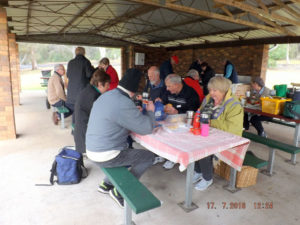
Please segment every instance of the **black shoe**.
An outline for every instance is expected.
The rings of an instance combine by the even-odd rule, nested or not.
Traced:
[[[114,188],[114,186],[103,181],[102,181],[98,188],[98,191],[105,194],[108,194],[110,190]]]
[[[114,188],[110,190],[109,193],[109,194],[112,198],[113,199],[114,199],[121,208],[124,208],[124,200],[123,198],[116,189],[117,188]]]

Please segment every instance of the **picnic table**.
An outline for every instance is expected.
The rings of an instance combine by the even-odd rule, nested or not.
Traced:
[[[246,151],[250,143],[248,139],[210,127],[209,136],[205,137],[198,135],[193,135],[190,131],[169,133],[160,126],[153,134],[141,136],[132,132],[132,136],[134,140],[152,152],[169,160],[180,164],[179,169],[182,171],[187,170],[186,177],[185,201],[178,204],[187,212],[191,211],[199,207],[192,202],[192,179],[194,171],[194,165],[196,161],[214,154],[220,159],[232,167],[233,171],[240,171],[242,166]]]
[[[256,106],[256,107],[251,105],[247,105],[245,106],[244,107],[244,111],[250,113],[250,114],[261,115],[269,117],[275,119],[274,121],[270,121],[272,122],[276,122],[276,120],[281,121],[283,121],[278,124],[286,125],[287,126],[291,126],[291,123],[295,123],[294,141],[293,142],[294,146],[298,147],[299,142],[300,124],[300,119],[294,119],[286,117],[282,115],[277,115],[264,112],[262,112],[262,110],[260,106]],[[296,156],[297,155],[293,154],[291,156],[291,161],[294,165],[296,162]]]

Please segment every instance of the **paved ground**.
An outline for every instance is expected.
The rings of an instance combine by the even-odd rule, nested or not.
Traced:
[[[66,145],[74,145],[70,129],[70,119],[67,119],[67,129],[62,130],[59,126],[53,126],[51,119],[51,111],[45,108],[45,93],[41,91],[24,91],[21,95],[21,105],[15,108],[16,123],[18,138],[14,140],[0,141],[0,225],[91,225],[97,224],[110,225],[121,224],[123,217],[123,212],[109,196],[97,192],[97,185],[103,177],[103,172],[87,159],[85,163],[89,171],[89,176],[79,184],[67,186],[56,185],[48,187],[34,186],[38,183],[48,183],[50,174],[49,170],[53,160],[59,149]],[[140,180],[163,202],[162,207],[137,215],[133,214],[133,218],[137,225],[220,225],[235,224],[252,225],[256,224],[273,225],[295,225],[300,223],[299,209],[300,183],[300,175],[299,164],[292,166],[284,161],[290,157],[287,153],[276,153],[276,158],[274,170],[277,174],[271,178],[258,173],[257,185],[242,190],[234,194],[229,193],[222,188],[227,182],[217,176],[214,177],[214,184],[205,192],[193,191],[193,201],[200,207],[190,213],[186,213],[176,204],[184,199],[184,191],[185,173],[180,173],[177,168],[167,171],[159,165],[153,166]],[[293,128],[283,127],[279,125],[267,124],[266,129],[269,136],[291,144],[293,136]],[[263,158],[268,158],[268,149],[252,143],[250,149]],[[246,209],[223,209],[223,202],[228,206],[232,203],[246,203]],[[254,209],[254,203],[264,203],[273,202],[273,209]],[[208,204],[214,203],[215,209],[208,208]]]

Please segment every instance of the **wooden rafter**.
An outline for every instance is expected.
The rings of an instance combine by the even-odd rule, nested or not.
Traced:
[[[28,2],[27,20],[26,24],[27,22],[26,29],[26,35],[30,34],[29,33],[29,26],[31,15],[31,9],[33,1],[31,0]]]
[[[224,6],[219,7],[225,12],[228,16],[233,18],[233,14]]]
[[[142,15],[154,10],[158,7],[143,5],[138,8],[131,11],[127,12],[120,16],[108,21],[105,23],[90,31],[89,33],[96,33],[100,31],[104,30],[117,24],[122,22],[122,23],[127,21],[140,15]]]
[[[279,0],[273,0],[275,3],[287,11],[294,16],[300,18],[300,14],[285,4]]]
[[[62,33],[69,27],[79,18],[82,16],[97,4],[101,2],[102,1],[97,0],[97,1],[95,0],[93,1],[82,10],[75,15],[59,32],[57,33]]]
[[[178,11],[195,15],[202,16],[215,19],[242,25],[259,29],[265,30],[271,32],[283,34],[288,34],[279,29],[268,26],[263,25],[239,19],[231,18],[231,17],[215,13],[202,10],[175,4],[166,3],[163,5],[159,4],[157,1],[135,0],[131,0],[131,1],[153,6],[166,8],[167,9]],[[218,1],[220,0],[215,0]]]
[[[216,2],[221,3],[238,8],[244,11],[251,12],[249,13],[255,14],[259,14],[264,17],[271,20],[278,20],[294,25],[300,26],[300,22],[299,21],[287,18],[288,17],[280,16],[279,14],[275,13],[274,12],[270,14],[265,12],[264,10],[254,7],[248,4],[237,2],[236,2],[232,0],[213,0]]]
[[[260,0],[256,0],[256,1],[259,5],[265,12],[269,13],[268,7]]]
[[[295,3],[300,3],[300,0],[290,0]]]
[[[244,32],[254,30],[254,28],[244,28],[242,29],[237,29],[226,31],[219,31],[211,33],[210,33],[199,35],[190,36],[189,38],[186,39],[198,38],[201,38],[209,36],[222,35],[230,34],[239,36],[233,33]],[[184,40],[181,38],[170,38],[162,41],[152,42],[146,43],[149,44],[154,44],[164,42],[164,43],[169,42]]]

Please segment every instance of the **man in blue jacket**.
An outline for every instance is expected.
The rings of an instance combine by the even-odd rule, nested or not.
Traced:
[[[153,164],[155,154],[149,151],[140,149],[132,149],[127,147],[127,138],[131,131],[142,135],[151,134],[154,128],[155,122],[154,109],[154,105],[152,101],[147,104],[145,113],[142,113],[135,105],[131,98],[137,92],[142,73],[136,69],[128,69],[116,89],[106,92],[102,95],[94,102],[89,119],[86,137],[86,149],[87,157],[96,163],[98,166],[106,168],[126,166],[130,166],[130,172],[138,178]],[[124,207],[124,201],[121,195],[113,186],[106,176],[97,190],[103,193],[109,193],[112,198],[118,203],[120,207]]]
[[[235,67],[230,61],[225,59],[223,62],[224,66],[224,77],[232,81],[233,85],[235,83],[238,83],[238,75],[236,71]]]

